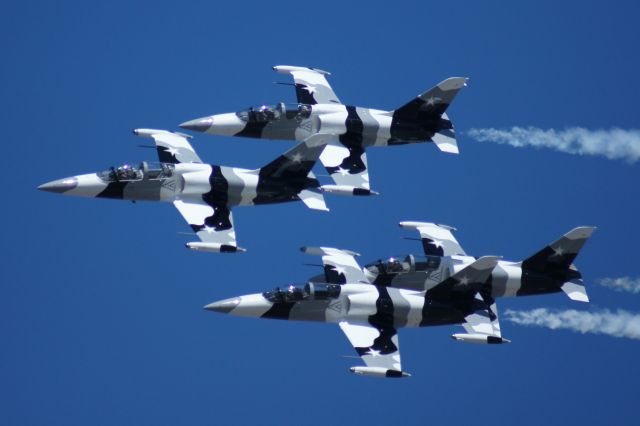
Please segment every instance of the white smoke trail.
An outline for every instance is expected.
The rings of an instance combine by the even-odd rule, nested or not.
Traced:
[[[617,278],[605,278],[598,280],[598,283],[603,286],[607,287],[616,291],[625,292],[636,294],[640,293],[640,277],[633,278],[628,276]]]
[[[491,142],[510,145],[514,147],[525,147],[548,148],[571,154],[603,156],[609,159],[619,159],[634,163],[640,159],[640,129],[627,130],[616,128],[605,130],[590,130],[579,127],[567,128],[563,130],[543,129],[532,127],[513,127],[509,129],[481,128],[470,129],[466,133],[471,137],[482,142]]]
[[[565,329],[583,333],[602,334],[617,337],[640,340],[640,315],[622,310],[613,311],[604,310],[593,312],[572,310],[560,311],[541,308],[528,311],[517,311],[509,310],[505,311],[505,318],[517,324],[539,326],[554,329]]]

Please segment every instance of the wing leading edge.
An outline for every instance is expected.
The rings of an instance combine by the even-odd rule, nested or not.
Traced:
[[[301,251],[307,254],[322,256],[323,265],[325,274],[325,279],[327,283],[335,284],[358,283],[364,283],[369,284],[370,282],[366,277],[362,269],[355,259],[359,254],[352,251],[326,247],[302,247]]]
[[[433,223],[405,221],[399,223],[399,226],[408,229],[416,229],[420,234],[425,254],[433,256],[442,256],[467,255],[451,232],[456,230],[455,228],[445,225]]]
[[[375,326],[368,324],[355,324],[347,321],[343,321],[338,324],[367,367],[360,366],[352,367],[349,370],[355,374],[379,377],[388,377],[397,378],[410,376],[410,374],[402,371],[398,337],[396,328],[390,327]]]
[[[281,74],[290,74],[294,78],[297,99],[299,103],[308,104],[320,104],[327,103],[342,104],[329,84],[325,76],[331,73],[313,68],[294,66],[280,65],[273,67],[274,71]]]
[[[188,141],[192,137],[189,135],[164,130],[150,129],[134,129],[134,135],[153,138],[155,142],[158,155],[160,162],[176,164],[179,163],[203,163]]]
[[[202,242],[190,242],[186,243],[186,247],[196,251],[216,252],[229,253],[247,251],[237,246],[236,237],[231,210],[226,207],[216,206],[211,206],[201,200],[176,200],[173,204],[178,210]]]

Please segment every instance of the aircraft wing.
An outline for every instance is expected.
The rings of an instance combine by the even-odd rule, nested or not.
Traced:
[[[225,207],[211,206],[203,201],[194,199],[195,200],[178,200],[174,201],[174,205],[185,219],[202,242],[190,242],[186,244],[188,248],[198,251],[221,252],[228,252],[245,251],[243,248],[237,247],[236,236],[233,224],[233,218],[230,209]]]
[[[313,68],[293,66],[281,65],[273,67],[274,71],[281,74],[290,74],[294,78],[297,101],[300,103],[313,105],[314,104],[333,103],[342,104],[329,84],[325,76],[331,74],[325,71]]]
[[[150,137],[154,139],[160,162],[177,164],[178,163],[203,163],[188,141],[191,136],[185,134],[163,130],[149,129],[135,129],[134,134],[145,137]]]
[[[404,221],[399,223],[400,226],[407,229],[416,229],[420,234],[425,254],[435,256],[467,255],[453,235],[452,231],[456,230],[455,228],[445,225],[432,223]]]
[[[479,292],[477,293],[475,299],[481,303],[480,308],[471,314],[465,317],[465,321],[462,325],[468,334],[476,334],[496,337],[501,339],[501,333],[498,315],[497,306],[492,297],[486,304],[486,302]]]
[[[344,146],[336,137],[332,137],[320,156],[321,161],[327,171],[331,176],[336,185],[353,188],[351,190],[364,189],[365,193],[370,192],[370,186],[366,154],[363,147],[358,146],[348,147]],[[355,191],[353,195],[358,195]]]
[[[307,254],[322,256],[323,265],[325,274],[325,279],[327,283],[337,284],[354,283],[370,283],[364,274],[362,269],[355,259],[360,254],[347,250],[342,250],[334,248],[324,247],[302,247],[300,250]]]
[[[427,296],[435,300],[448,301],[453,298],[465,295],[469,297],[483,290],[484,285],[490,277],[500,258],[499,256],[483,256],[430,289],[426,293]]]
[[[347,337],[354,348],[367,367],[352,367],[351,371],[358,374],[386,377],[400,377],[407,376],[407,373],[402,372],[398,337],[396,329],[392,327],[378,326],[374,326],[370,324],[356,324],[345,321],[339,323],[340,327]]]

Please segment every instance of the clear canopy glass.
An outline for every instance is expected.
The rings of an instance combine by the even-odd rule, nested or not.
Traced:
[[[436,256],[420,256],[408,255],[404,257],[393,256],[385,260],[380,259],[375,262],[365,265],[366,268],[373,272],[381,274],[391,274],[412,272],[429,271],[438,269],[443,258]]]
[[[276,303],[291,303],[304,300],[324,300],[337,298],[340,294],[341,289],[340,285],[336,284],[308,283],[304,285],[305,286],[292,284],[284,289],[278,287],[271,291],[262,293],[264,297],[271,302]]]
[[[112,167],[107,170],[98,173],[98,175],[103,181],[110,182],[133,181],[141,180],[146,177],[148,179],[159,179],[168,177],[172,175],[175,165],[168,163],[153,163],[143,162],[136,166],[135,166],[130,163],[126,163],[117,167]]]
[[[236,115],[242,120],[246,122],[256,122],[256,123],[277,121],[284,117],[289,120],[294,119],[301,119],[308,118],[311,113],[311,108],[309,105],[301,104],[286,104],[281,102],[275,105],[261,105],[237,112]]]

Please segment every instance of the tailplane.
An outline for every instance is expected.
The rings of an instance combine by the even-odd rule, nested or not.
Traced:
[[[580,250],[595,230],[595,227],[577,227],[522,262],[522,268],[542,272],[552,272],[565,270],[570,268]]]
[[[451,77],[441,82],[435,86],[394,111],[393,118],[395,122],[417,122],[427,130],[432,133],[431,139],[442,152],[457,153],[459,152],[452,122],[445,113],[445,112],[456,96],[461,88],[465,86],[468,79],[463,77]]]
[[[522,262],[522,267],[523,271],[529,271],[538,272],[551,275],[564,282],[559,288],[566,293],[569,298],[576,301],[589,302],[589,299],[581,275],[573,263],[579,252],[595,230],[595,227],[577,227]]]

